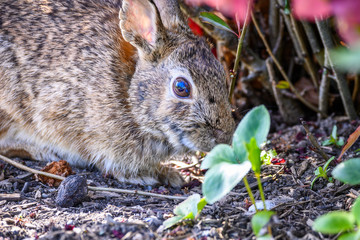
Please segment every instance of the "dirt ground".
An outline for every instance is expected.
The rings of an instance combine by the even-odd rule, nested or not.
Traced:
[[[197,222],[179,225],[165,230],[162,226],[163,221],[171,216],[175,205],[182,201],[139,195],[89,191],[86,199],[76,207],[62,208],[55,205],[57,188],[48,186],[36,180],[33,175],[0,161],[0,194],[15,194],[13,199],[0,200],[0,239],[255,239],[251,229],[249,208],[251,204],[243,184],[241,183],[223,199],[216,203],[205,207]],[[309,186],[314,176],[315,169],[325,163],[324,159],[313,151],[302,126],[298,125],[290,127],[273,123],[272,129],[266,149],[276,149],[280,158],[286,160],[284,164],[263,166],[263,183],[266,199],[274,203],[275,216],[270,222],[274,239],[333,239],[337,236],[325,236],[313,231],[311,226],[316,217],[330,211],[342,209],[348,210],[359,193],[359,187],[346,185],[339,182],[329,183],[322,179],[317,181],[312,191]],[[198,169],[199,165],[192,166],[190,157],[181,164],[176,161],[172,164],[183,168],[185,163],[191,167],[180,170],[191,182],[187,186],[180,189],[131,185],[119,183],[110,176],[104,176],[96,170],[74,168],[73,172],[86,178],[91,185],[147,191],[167,195],[188,196],[194,193],[201,193],[201,186],[198,182],[202,180],[203,172]],[[338,134],[346,139],[360,124],[360,121],[335,121],[332,117],[320,122],[308,122],[310,130],[319,141],[325,140],[330,134],[333,126],[337,124]],[[44,167],[46,163],[16,159],[17,161],[38,170]],[[344,160],[357,156],[354,150],[360,148],[360,140],[343,156]],[[341,149],[332,146],[322,148],[330,156],[338,156]],[[252,184],[256,200],[260,198],[254,178],[250,176],[248,180]]]

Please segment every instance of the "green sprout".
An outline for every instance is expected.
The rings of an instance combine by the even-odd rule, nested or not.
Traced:
[[[331,162],[336,158],[333,156],[325,163],[323,167],[318,167],[315,171],[315,176],[316,176],[311,183],[311,189],[312,189],[315,182],[318,178],[323,178],[330,182],[333,182],[333,178],[327,176],[327,172],[329,171],[328,167]]]
[[[335,145],[337,147],[342,147],[344,144],[344,139],[342,137],[338,138],[337,133],[337,129],[336,125],[334,125],[330,138],[331,139],[328,139],[322,142],[323,147],[324,146]]]

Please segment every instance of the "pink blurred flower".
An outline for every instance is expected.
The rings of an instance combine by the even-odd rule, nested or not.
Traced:
[[[336,19],[339,32],[346,42],[351,44],[357,41],[360,41],[360,0],[292,0],[292,4],[295,15],[296,16],[301,19],[314,20],[317,18],[324,18],[329,16],[334,15]]]
[[[200,5],[205,4],[212,7],[226,15],[233,17],[237,16],[241,23],[245,22],[247,16],[247,20],[249,20],[251,14],[247,14],[248,5],[251,10],[253,0],[186,0],[184,1],[188,4],[195,5]]]
[[[337,20],[338,29],[342,37],[349,43],[353,43],[360,40],[360,0],[333,0],[331,3],[334,14]]]
[[[314,20],[316,18],[321,18],[329,16],[331,13],[331,6],[329,1],[323,0],[292,0],[292,4],[294,11],[295,16],[299,18],[310,20]]]

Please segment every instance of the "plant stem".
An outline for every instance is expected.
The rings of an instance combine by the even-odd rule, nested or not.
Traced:
[[[261,31],[258,23],[252,11],[251,14],[252,20],[257,31],[264,44],[267,51],[270,56],[280,72],[284,79],[284,80],[288,82],[290,88],[299,100],[305,105],[312,110],[319,113],[323,116],[325,117],[327,115],[324,113],[320,112],[320,110],[314,106],[301,96],[301,95],[294,86],[290,80],[279,62],[272,52],[267,41]]]
[[[323,56],[320,55],[321,49],[318,40],[317,36],[312,26],[309,22],[305,21],[301,21],[303,27],[308,40],[312,51],[314,53],[317,60],[320,64],[321,65],[324,61]]]
[[[231,102],[235,86],[235,84],[237,77],[237,72],[239,67],[240,59],[241,52],[244,40],[245,35],[247,30],[247,21],[245,20],[241,34],[238,40],[238,43],[236,56],[234,65],[233,72],[231,75],[231,83],[229,93],[229,102]]]
[[[354,86],[352,96],[352,100],[355,101],[358,93],[359,87],[359,77],[356,73],[354,81]]]
[[[243,179],[244,183],[245,186],[247,191],[252,203],[253,204],[256,211],[257,213],[258,211],[256,204],[255,199],[252,192],[249,184],[247,180],[247,179],[246,175]]]
[[[351,120],[353,120],[357,118],[357,116],[351,96],[350,91],[345,78],[343,74],[340,74],[336,68],[336,67],[332,61],[331,57],[329,57],[329,64],[334,74],[339,90],[340,95],[343,103],[346,114],[350,119]],[[325,53],[326,51],[329,56],[329,52],[335,47],[334,41],[333,43],[329,27],[327,21],[325,20],[322,21],[318,19],[316,19],[316,24],[318,28],[320,35],[322,41],[325,49]]]
[[[256,174],[256,178],[258,183],[258,187],[260,192],[260,194],[263,204],[264,209],[266,212],[267,208],[266,210],[265,198],[263,189],[260,176],[259,174]]]
[[[327,113],[328,109],[329,88],[330,86],[330,79],[328,78],[329,60],[327,52],[325,50],[325,55],[323,71],[320,84],[319,93],[319,108],[321,112]]]
[[[298,42],[299,42],[299,46],[301,51],[302,57],[304,58],[305,66],[311,78],[316,89],[318,89],[318,82],[316,74],[314,67],[314,65],[309,56],[309,54],[305,45],[303,37],[300,33],[299,27],[298,24],[294,18],[292,14],[289,15],[292,27]]]

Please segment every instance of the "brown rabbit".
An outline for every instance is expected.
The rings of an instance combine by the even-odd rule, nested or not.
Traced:
[[[160,164],[172,155],[195,151],[208,151],[217,144],[230,141],[235,126],[227,99],[228,95],[224,81],[226,73],[210,51],[204,40],[194,36],[188,27],[176,0],[1,0],[0,17],[0,153],[10,157],[16,156],[49,161],[64,159],[76,165],[93,165],[125,182],[145,184],[161,183],[177,187],[184,182],[178,173]]]

